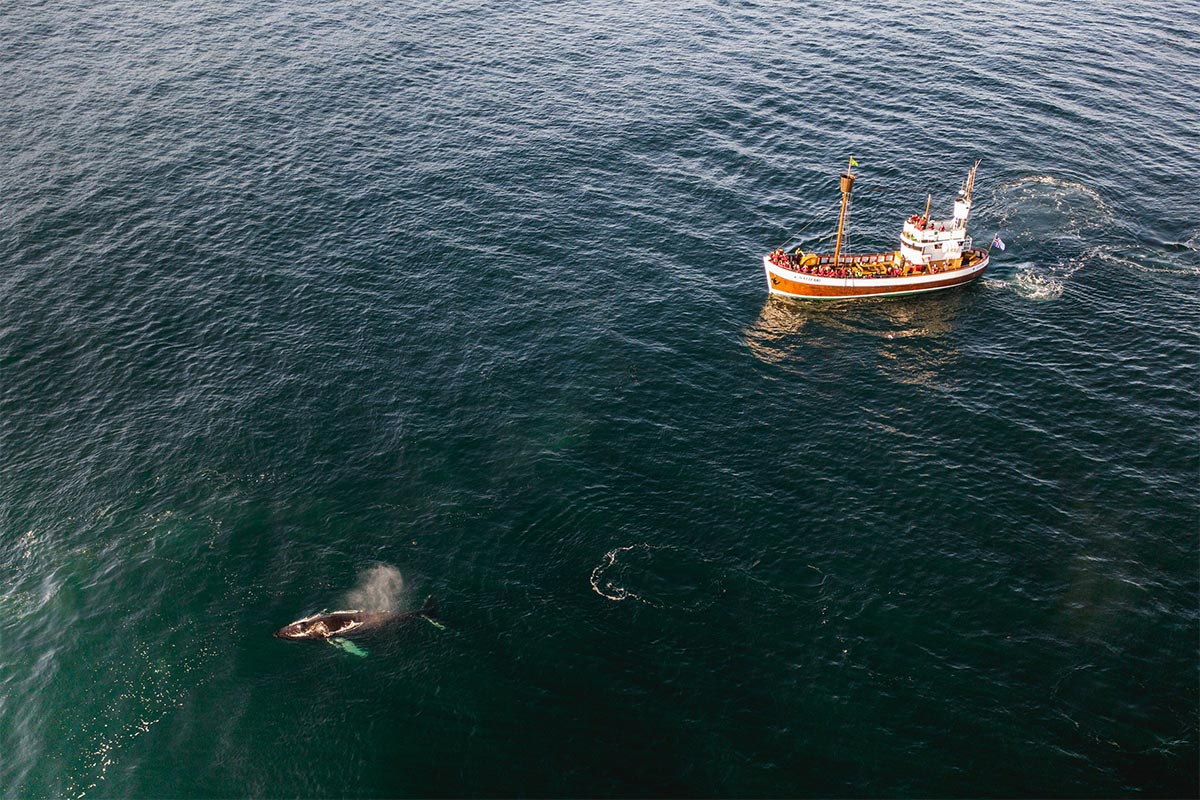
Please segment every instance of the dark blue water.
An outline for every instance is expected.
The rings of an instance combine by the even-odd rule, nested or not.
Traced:
[[[0,794],[6,797],[827,796],[1195,796],[1200,789],[1200,347],[1200,145],[1195,112],[1200,56],[1192,3],[808,6],[698,4],[46,3],[19,0],[0,9]],[[982,241],[999,229],[1008,247],[975,286],[932,296],[816,306],[768,299],[760,256],[796,233],[816,247],[836,223],[837,173],[851,154],[862,163],[850,227],[854,249],[894,248],[901,221],[932,195],[941,214],[973,160],[982,158],[971,230]],[[273,629],[325,607],[413,608],[436,596],[446,630],[417,623],[363,643],[369,656],[271,638]]]

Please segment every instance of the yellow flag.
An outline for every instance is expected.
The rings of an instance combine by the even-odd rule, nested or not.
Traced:
[[[848,163],[852,166],[859,166],[859,162],[852,157],[851,156]]]

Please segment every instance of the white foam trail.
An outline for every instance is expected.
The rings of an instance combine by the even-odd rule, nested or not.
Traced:
[[[1146,248],[1130,247],[1119,251],[1107,250],[1098,253],[1099,259],[1113,265],[1142,272],[1181,275],[1200,275],[1200,264],[1194,265],[1183,264],[1172,254]]]
[[[692,612],[701,611],[711,607],[724,592],[723,580],[725,572],[720,561],[690,547],[641,543],[611,549],[591,572],[590,581],[593,591],[611,601],[618,602],[631,599],[655,608]],[[623,561],[624,554],[633,556]]]
[[[1074,191],[1087,196],[1103,212],[1108,215],[1112,213],[1108,205],[1099,192],[1081,183],[1045,175],[1028,176],[1007,182],[997,187],[997,192],[1004,192],[1025,187],[1031,185],[1051,186],[1057,189]]]
[[[393,611],[399,609],[399,602],[404,590],[404,579],[400,571],[391,565],[379,564],[364,572],[359,582],[346,596],[347,608],[370,611]]]
[[[606,553],[602,562],[593,569],[590,580],[591,585],[594,591],[607,599],[614,601],[621,601],[631,598],[640,600],[641,598],[624,588],[607,581],[604,582],[604,588],[600,586],[604,573],[615,564],[619,553],[628,551],[638,548],[654,549],[650,545],[643,543],[616,548]]]
[[[1014,280],[1014,290],[1021,296],[1034,301],[1042,301],[1058,299],[1062,295],[1064,288],[1063,281],[1050,276],[1036,273],[1030,270],[1024,270],[1017,273]]]
[[[1005,238],[1011,245],[1020,244],[1022,240],[1034,242],[1088,240],[1111,229],[1115,221],[1114,212],[1099,192],[1085,185],[1048,176],[1028,176],[997,187],[993,193],[993,200],[998,227],[1009,232]]]

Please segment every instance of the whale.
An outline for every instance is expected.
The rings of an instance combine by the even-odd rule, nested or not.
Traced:
[[[436,616],[436,607],[430,597],[421,609],[401,612],[387,611],[343,610],[324,612],[297,620],[276,630],[273,634],[275,638],[288,641],[325,641],[355,655],[366,656],[366,652],[348,641],[349,637],[363,636],[419,619],[424,619],[439,628],[443,628]]]

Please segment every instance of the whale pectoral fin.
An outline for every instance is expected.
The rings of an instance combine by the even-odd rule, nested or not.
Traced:
[[[428,622],[436,628],[440,630],[445,630],[446,626],[435,619],[428,616],[422,615],[422,618]]]
[[[363,657],[368,656],[368,650],[359,647],[349,640],[343,640],[344,643],[342,649],[346,652],[356,656]]]
[[[354,644],[350,640],[338,637],[333,637],[326,640],[332,645],[343,651],[359,657],[366,657],[369,652]]]

